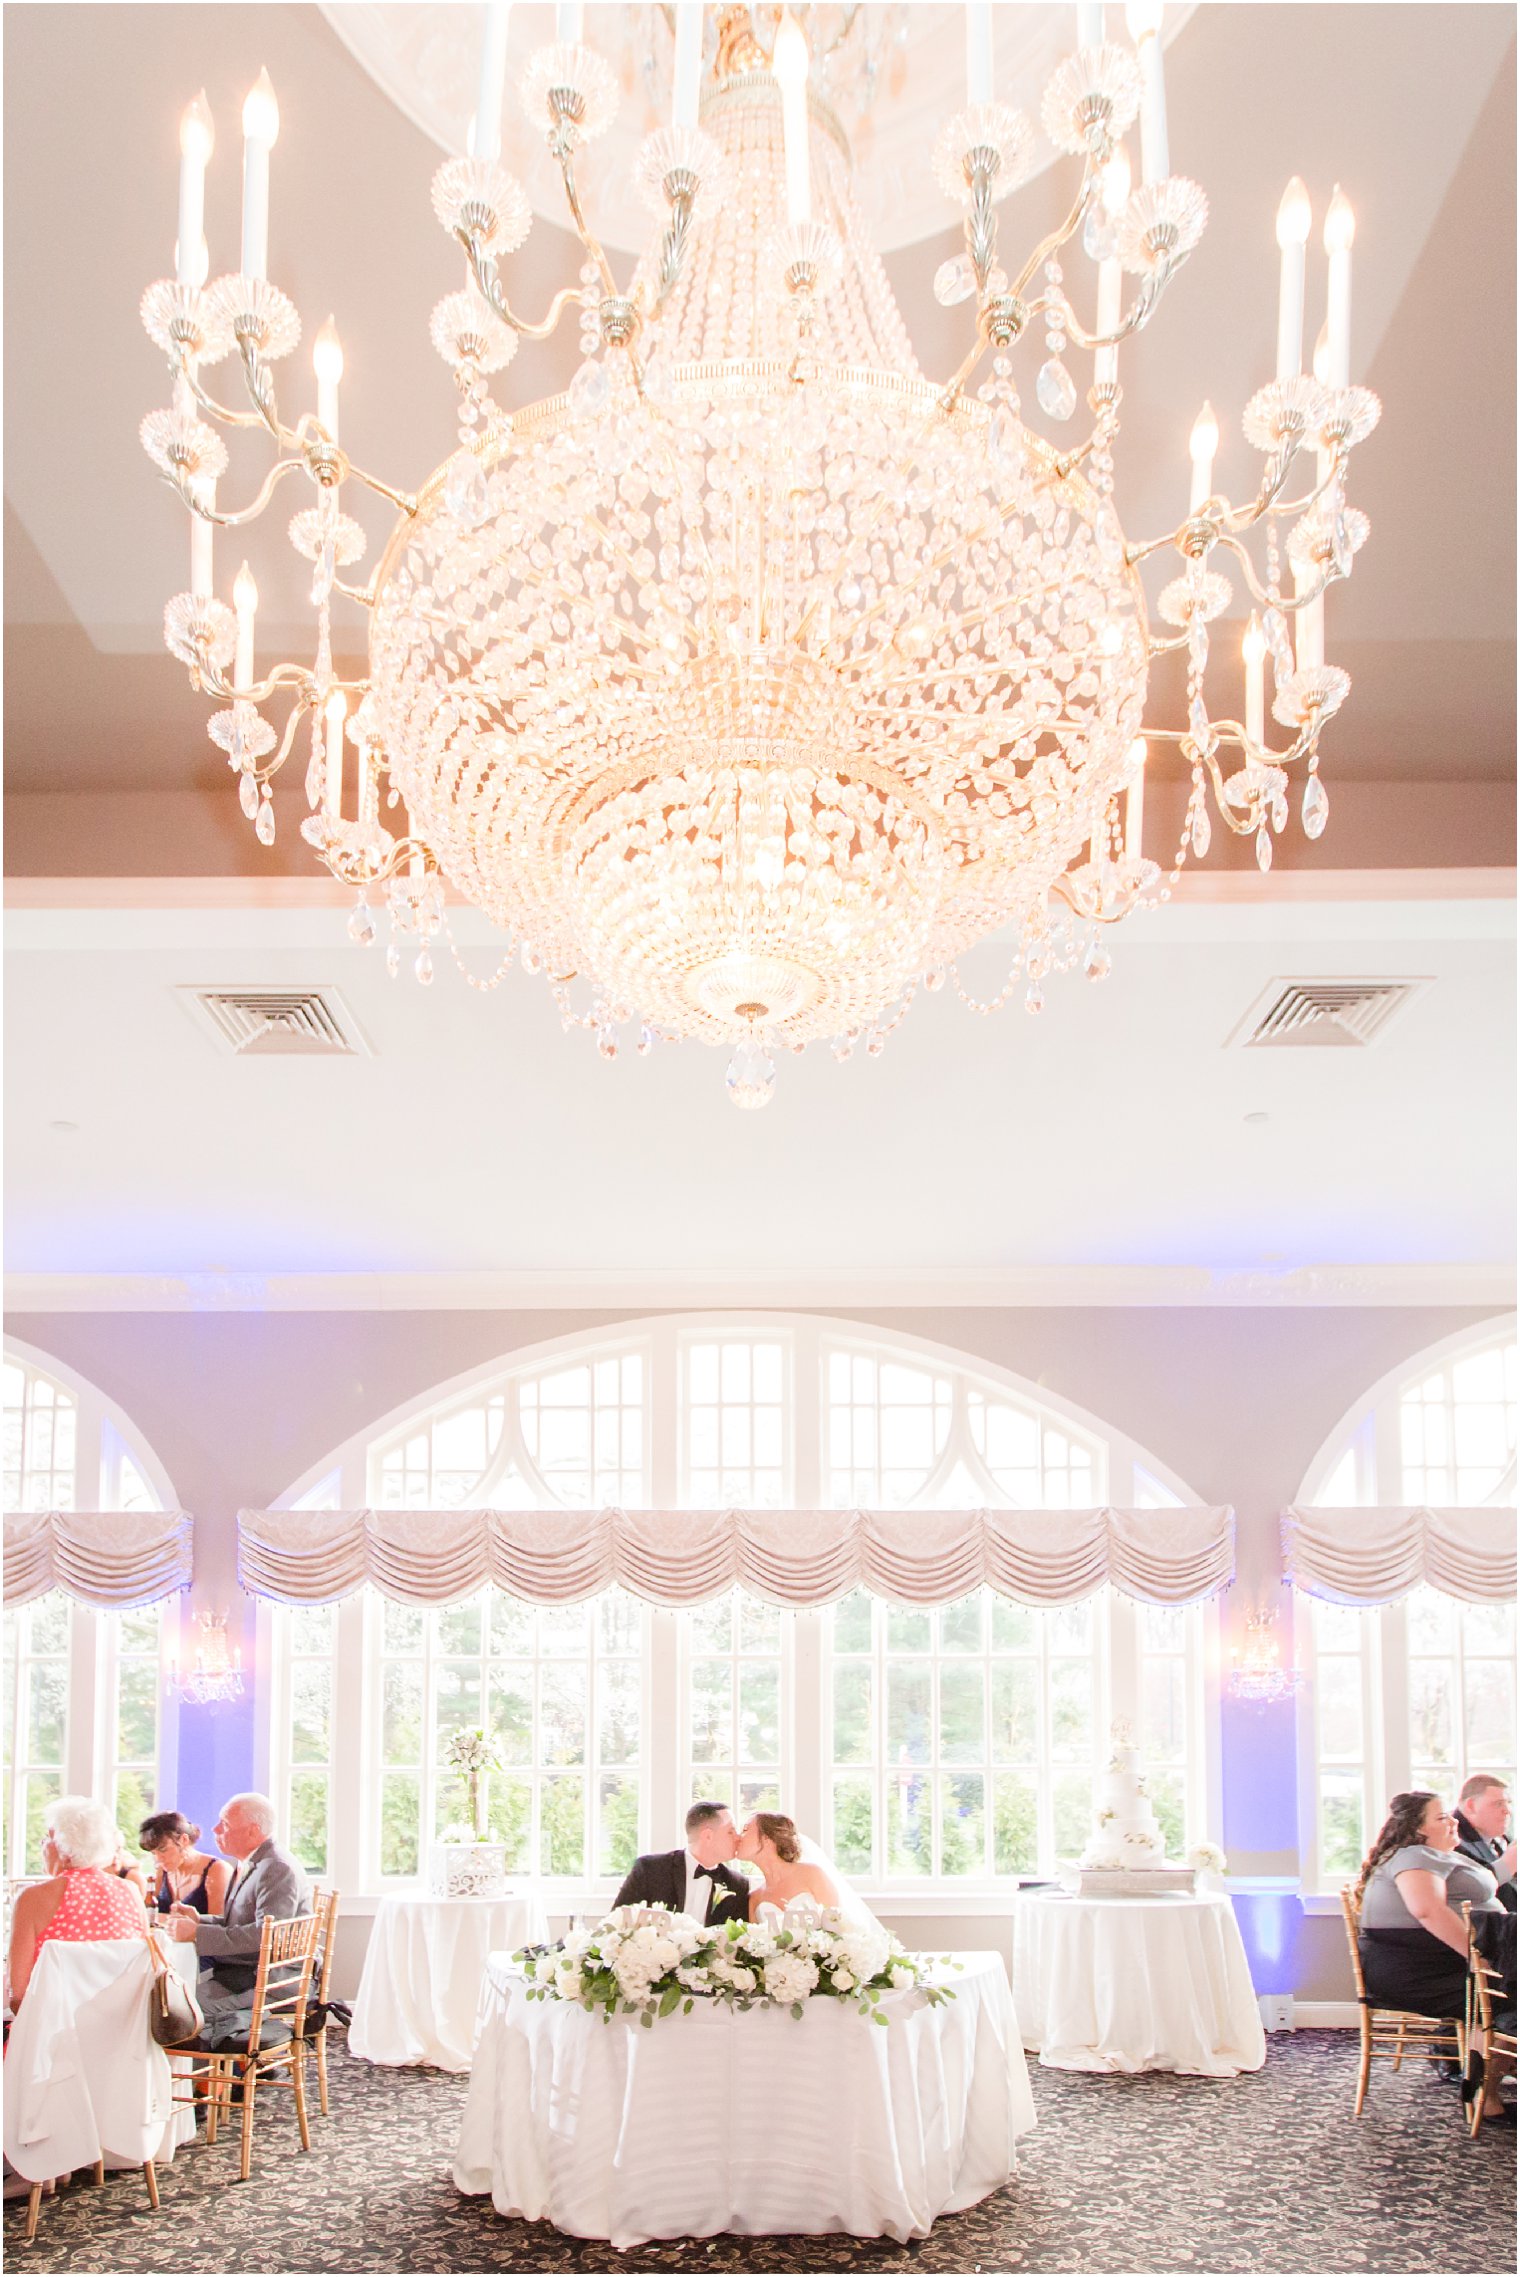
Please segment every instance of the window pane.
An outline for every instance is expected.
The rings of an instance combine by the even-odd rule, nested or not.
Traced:
[[[947,1665],[942,1668],[940,1680],[940,1756],[944,1762],[982,1762],[985,1758],[984,1718],[985,1686],[983,1666],[979,1662],[963,1666]]]
[[[1514,1676],[1512,1663],[1498,1660],[1468,1660],[1465,1672],[1465,1759],[1470,1770],[1515,1761]]]
[[[29,1671],[28,1755],[33,1764],[61,1764],[65,1759],[67,1724],[67,1668],[64,1662],[33,1662]]]
[[[833,1851],[841,1870],[850,1874],[869,1874],[873,1869],[873,1813],[872,1782],[867,1778],[838,1777],[834,1780]]]
[[[291,1848],[302,1864],[312,1871],[325,1872],[328,1861],[328,1804],[329,1776],[326,1771],[304,1770],[293,1775],[290,1787]]]
[[[533,1732],[532,1667],[498,1664],[491,1670],[492,1736],[504,1765],[526,1764],[532,1760]]]
[[[420,1762],[422,1751],[422,1675],[419,1667],[405,1663],[391,1663],[384,1668],[382,1683],[382,1760],[389,1764],[409,1765]]]
[[[492,1839],[505,1844],[509,1872],[532,1872],[532,1787],[526,1779],[497,1773],[490,1776],[487,1817],[488,1830]]]
[[[887,1642],[889,1650],[928,1652],[932,1646],[930,1614],[926,1610],[889,1605],[887,1609]]]
[[[135,1853],[137,1849],[137,1835],[140,1824],[155,1808],[155,1779],[152,1770],[144,1769],[119,1769],[113,1781],[113,1815],[126,1840],[128,1849]]]
[[[1186,1848],[1184,1793],[1182,1776],[1172,1769],[1151,1770],[1147,1778],[1147,1787],[1165,1843],[1167,1855],[1173,1859],[1182,1858]]]
[[[872,1642],[871,1596],[863,1590],[855,1590],[836,1604],[833,1615],[833,1642],[835,1653],[869,1652]]]
[[[695,1661],[691,1672],[690,1731],[691,1761],[699,1764],[732,1762],[732,1679],[729,1664],[712,1661]]]
[[[420,1776],[414,1772],[386,1772],[381,1777],[380,1862],[382,1876],[409,1877],[418,1873],[420,1852],[419,1827],[421,1800]]]
[[[1360,1761],[1362,1754],[1362,1677],[1360,1660],[1344,1656],[1328,1656],[1319,1660],[1317,1674],[1319,1746],[1322,1759]]]
[[[779,1667],[772,1663],[740,1664],[739,1693],[739,1754],[742,1762],[763,1763],[775,1760],[779,1753]]]
[[[983,1775],[978,1772],[941,1775],[941,1872],[948,1877],[979,1875],[985,1870],[985,1785]]]
[[[119,1664],[117,1674],[117,1759],[125,1763],[147,1764],[156,1760],[158,1731],[158,1671],[156,1659],[151,1662],[128,1662]]]
[[[575,1774],[544,1779],[542,1788],[540,1842],[540,1871],[553,1875],[581,1875],[585,1870],[584,1781]]]
[[[1179,1657],[1147,1657],[1142,1664],[1142,1737],[1146,1756],[1153,1765],[1178,1763],[1185,1758],[1187,1746],[1185,1664]]]
[[[1074,1866],[1086,1845],[1091,1828],[1092,1806],[1092,1778],[1089,1770],[1069,1771],[1060,1772],[1054,1783],[1053,1810],[1055,1846],[1058,1863],[1064,1867]]]
[[[585,1760],[587,1672],[585,1666],[548,1666],[542,1670],[540,1700],[540,1760],[546,1765],[580,1764]]]
[[[942,1608],[939,1614],[939,1642],[941,1651],[949,1653],[961,1652],[974,1653],[983,1650],[985,1622],[985,1605],[979,1593]]]
[[[331,1667],[329,1663],[297,1664],[292,1672],[290,1750],[292,1762],[327,1763],[330,1757]]]
[[[931,1752],[930,1669],[893,1661],[887,1666],[886,1721],[886,1756],[889,1764],[929,1762]]]
[[[992,1754],[996,1761],[1028,1764],[1037,1760],[1039,1667],[1033,1660],[1009,1660],[995,1663],[992,1672]]]
[[[1038,1863],[1038,1809],[1033,1779],[1022,1773],[999,1772],[994,1779],[994,1871],[999,1874],[1034,1874]]]
[[[441,1607],[436,1616],[437,1627],[436,1636],[437,1649],[443,1654],[468,1655],[478,1654],[481,1648],[482,1606],[478,1600],[469,1600]]]
[[[621,1876],[627,1872],[638,1853],[639,1789],[636,1775],[604,1773],[600,1777],[597,1870],[605,1876]]]
[[[1448,1662],[1411,1660],[1409,1682],[1412,1754],[1416,1759],[1430,1764],[1453,1765],[1452,1692],[1452,1672]]]
[[[932,1873],[931,1779],[929,1773],[894,1771],[887,1780],[887,1870],[890,1875],[927,1876]]]
[[[1324,1773],[1319,1784],[1320,1863],[1326,1875],[1351,1875],[1357,1873],[1365,1850],[1361,1777]]]
[[[1051,1751],[1054,1756],[1071,1759],[1080,1756],[1090,1760],[1092,1743],[1091,1720],[1092,1670],[1090,1661],[1067,1661],[1052,1662],[1049,1681],[1051,1712]]]
[[[609,1663],[602,1668],[598,1680],[600,1760],[608,1764],[630,1764],[638,1762],[640,1748],[641,1674],[638,1662]]]
[[[836,1665],[833,1673],[834,1694],[833,1759],[840,1764],[862,1763],[870,1760],[873,1752],[871,1716],[872,1698],[872,1672],[868,1663],[847,1662]]]
[[[383,1606],[383,1648],[388,1653],[421,1653],[424,1643],[424,1614],[421,1608],[403,1605],[385,1599]]]

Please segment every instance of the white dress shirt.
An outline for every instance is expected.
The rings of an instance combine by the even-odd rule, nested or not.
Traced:
[[[701,1863],[689,1848],[685,1851],[685,1890],[681,1910],[700,1924],[706,1923],[715,1884],[705,1872],[699,1880],[697,1871]]]

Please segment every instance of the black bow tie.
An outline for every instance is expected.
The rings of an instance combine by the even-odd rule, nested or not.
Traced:
[[[717,1868],[698,1865],[694,1869],[694,1878],[700,1878],[705,1877],[716,1880]]]

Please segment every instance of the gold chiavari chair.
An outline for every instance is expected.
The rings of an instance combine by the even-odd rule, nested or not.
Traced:
[[[1374,2057],[1388,2057],[1397,2071],[1405,2056],[1424,2060],[1465,2062],[1465,2032],[1462,2020],[1437,2018],[1372,2003],[1367,1993],[1359,1946],[1360,1912],[1349,1887],[1340,1893],[1358,2004],[1360,2031],[1360,2054],[1353,2117],[1361,2116]]]
[[[1502,1977],[1477,1944],[1470,1901],[1461,1908],[1467,1926],[1469,1967],[1467,2022],[1467,2064],[1470,2068],[1474,2056],[1480,2057],[1482,2068],[1468,2106],[1467,2121],[1470,2133],[1476,2137],[1481,2126],[1484,2091],[1496,2059],[1507,2060],[1511,2072],[1517,2063],[1517,2037],[1513,2030],[1500,2030],[1495,2023],[1497,1996],[1503,1992]]]
[[[328,2005],[335,1950],[335,1933],[341,1894],[335,1889],[317,1886],[312,1891],[313,1913],[318,1924],[317,1939],[319,1956],[314,1987],[303,2029],[304,2051],[312,2051],[316,2057],[320,2111],[324,2119],[330,2115],[327,2058]]]
[[[255,2102],[260,2085],[292,2089],[302,2151],[312,2148],[305,2101],[303,2032],[317,1953],[319,1920],[314,1912],[297,1918],[264,1921],[247,2040],[232,2048],[212,2048],[205,2033],[168,2051],[192,2058],[191,2092],[203,2085],[206,2092],[207,2142],[215,2144],[223,2117],[230,2119],[235,2088],[241,2093],[241,2181],[250,2179]]]

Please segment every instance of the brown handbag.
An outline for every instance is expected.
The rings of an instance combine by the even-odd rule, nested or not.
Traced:
[[[172,2047],[194,2040],[203,2030],[205,2018],[195,1990],[167,1960],[153,1931],[148,1930],[146,1936],[154,1972],[149,2003],[149,2028],[153,2040],[161,2046]]]

